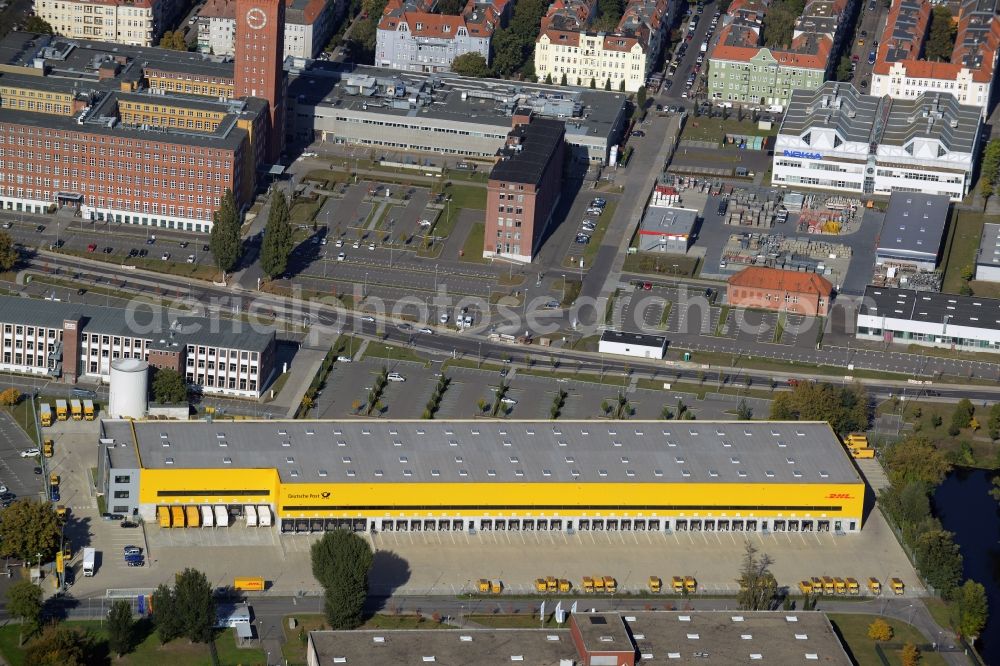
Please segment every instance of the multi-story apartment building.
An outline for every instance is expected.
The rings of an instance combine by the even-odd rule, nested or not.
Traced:
[[[541,118],[532,118],[529,110],[518,110],[513,117],[513,128],[508,135],[505,145],[496,153],[498,158],[489,176],[485,218],[484,257],[505,259],[520,262],[530,262],[542,238],[561,195],[565,154],[565,125],[563,121]]]
[[[772,184],[783,187],[827,189],[868,195],[888,195],[894,192],[917,192],[946,195],[953,201],[961,201],[969,190],[981,136],[981,120],[979,107],[960,105],[953,95],[946,93],[925,93],[914,99],[896,99],[864,95],[848,84],[828,82],[816,91],[795,90],[777,135],[773,161]]]
[[[506,23],[512,3],[507,0],[469,0],[461,15],[455,16],[432,13],[433,0],[389,0],[378,26],[375,59],[375,66],[419,72],[434,72],[449,71],[455,57],[469,53],[479,53],[489,64],[491,39],[495,30]]]
[[[84,377],[109,381],[112,360],[123,358],[142,359],[157,367],[171,367],[186,376],[188,383],[200,387],[206,393],[252,398],[258,398],[273,378],[275,370],[275,333],[252,330],[245,322],[192,317],[178,317],[162,311],[135,310],[0,296],[0,343],[2,349],[1,370],[43,376],[72,384]]]
[[[36,15],[49,23],[58,34],[69,38],[97,40],[137,46],[152,46],[157,44],[164,31],[171,29],[179,19],[185,4],[179,0],[34,0]]]
[[[75,206],[85,218],[198,232],[210,232],[213,215],[226,189],[233,190],[239,208],[248,205],[256,186],[256,172],[264,158],[262,149],[273,123],[269,113],[276,92],[235,85],[234,65],[163,49],[152,49],[13,32],[0,41],[0,208],[40,213],[54,206]]]
[[[589,86],[634,92],[644,85],[651,70],[658,58],[662,45],[668,9],[667,0],[630,0],[617,27],[612,32],[598,32],[591,29],[596,13],[597,3],[593,0],[555,0],[542,21],[535,48],[535,71],[539,79],[561,84],[564,79],[567,85]]]
[[[933,5],[929,0],[894,0],[878,50],[871,83],[871,94],[911,100],[926,92],[944,92],[954,95],[960,104],[979,107],[984,117],[989,107],[1000,44],[1000,19],[995,12],[996,0],[962,0],[957,3],[957,33],[954,49],[948,61],[938,62],[921,59],[927,34]]]
[[[812,0],[795,23],[791,43],[779,48],[770,48],[762,44],[764,15],[767,4],[762,0],[736,0],[730,7],[723,27],[708,59],[708,95],[711,100],[779,110],[786,106],[793,89],[815,90],[828,78],[836,65],[835,56],[846,33],[847,18],[851,8],[851,0]]]
[[[729,8],[725,23],[708,58],[708,93],[711,100],[780,110],[786,106],[792,91],[796,89],[814,90],[823,84],[836,64],[834,58],[844,34],[845,19],[850,9],[850,0],[813,0],[807,3],[802,16],[796,21],[791,43],[780,48],[770,48],[763,45],[763,24],[766,7],[764,0],[735,0]]]
[[[286,0],[283,42],[283,57],[312,58],[319,54],[329,41],[338,18],[344,9],[344,0]],[[203,53],[232,57],[235,51],[236,29],[236,0],[209,0],[199,12],[197,20],[198,50]]]

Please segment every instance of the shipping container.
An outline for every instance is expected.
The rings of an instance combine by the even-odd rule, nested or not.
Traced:
[[[661,592],[662,586],[662,581],[659,577],[655,576],[649,576],[648,581],[648,585],[650,592],[657,593]]]
[[[849,577],[844,580],[846,580],[847,590],[848,594],[855,595],[860,595],[860,589],[858,581],[853,578]]]
[[[603,581],[604,587],[606,592],[611,593],[615,593],[617,590],[617,583],[615,578],[610,576],[604,576]]]
[[[799,588],[801,593],[805,595],[811,594],[812,590],[812,586],[810,582],[804,580],[799,582]]]
[[[536,592],[547,592],[546,580],[543,578],[535,578],[535,588]]]
[[[234,579],[234,589],[241,591],[263,591],[265,588],[265,581],[263,577],[238,577]]]
[[[834,587],[836,595],[842,595],[846,594],[846,583],[843,578],[838,577],[834,577]]]
[[[490,581],[486,579],[479,579],[478,584],[478,591],[481,593],[488,593],[490,590]]]
[[[594,582],[593,578],[585,575],[582,579],[582,584],[584,592],[590,593],[594,592]]]
[[[685,591],[689,593],[697,593],[697,582],[695,578],[690,576],[686,576],[684,580]]]
[[[822,577],[823,589],[824,594],[831,595],[835,593],[835,587],[834,578],[827,576]]]
[[[546,586],[546,590],[549,592],[554,592],[558,591],[558,586],[559,582],[557,578],[550,576],[545,578]]]
[[[85,420],[91,421],[95,419],[95,411],[94,404],[92,400],[87,399],[83,401],[83,412]]]
[[[899,595],[903,595],[905,591],[905,587],[903,582],[899,579],[894,577],[895,578],[891,578],[890,584],[894,594]]]
[[[869,590],[872,594],[877,596],[881,594],[881,586],[880,582],[877,578],[873,577],[869,577],[867,583]]]
[[[492,594],[501,594],[503,590],[503,585],[502,581],[499,580],[490,582],[491,590],[490,590]]]
[[[572,587],[571,582],[567,579],[559,579],[559,591],[563,593],[567,593],[571,591]]]
[[[229,523],[229,517],[228,508],[224,505],[215,505],[214,507],[216,527],[228,527]]]
[[[185,507],[186,513],[186,521],[187,527],[199,527],[201,517],[198,505],[189,505]]]
[[[160,527],[163,528],[167,528],[171,527],[171,513],[169,507],[165,506],[158,506],[157,509]]]
[[[42,403],[40,406],[40,422],[43,427],[48,427],[52,425],[53,418],[51,406],[47,403]]]
[[[51,458],[54,453],[54,441],[51,439],[45,439],[43,445],[43,455],[47,458]]]
[[[267,505],[258,505],[257,509],[259,526],[264,527],[270,527],[272,524],[272,515],[270,507]]]
[[[67,420],[68,416],[68,408],[67,401],[59,398],[56,402],[56,413],[58,421],[63,421]]]
[[[593,586],[595,592],[604,592],[604,576],[597,576],[593,578]]]
[[[82,420],[83,416],[82,402],[78,399],[72,399],[70,403],[72,415],[73,420]]]
[[[679,594],[683,593],[683,578],[679,576],[672,576],[671,582],[672,584],[672,589],[674,593]]]
[[[174,528],[181,528],[185,527],[185,517],[183,508],[179,506],[170,506],[171,514],[171,526]]]
[[[247,526],[250,527],[257,527],[257,513],[255,505],[246,505],[244,509],[244,514]]]
[[[214,514],[211,505],[203,505],[200,507],[202,520],[201,523],[202,527],[214,527]]]

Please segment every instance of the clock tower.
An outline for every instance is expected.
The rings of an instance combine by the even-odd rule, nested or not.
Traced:
[[[265,160],[269,163],[276,163],[281,153],[284,136],[284,101],[285,84],[283,68],[284,47],[283,42],[285,19],[285,0],[236,0],[235,71],[235,97],[254,97],[264,99],[268,101],[270,123]]]

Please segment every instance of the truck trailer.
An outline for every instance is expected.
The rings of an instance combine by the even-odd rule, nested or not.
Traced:
[[[209,505],[202,505],[201,507],[202,527],[214,527],[214,513],[212,507]]]
[[[171,512],[169,507],[165,506],[158,506],[157,511],[159,520],[159,524],[161,528],[167,528],[171,527]]]
[[[188,527],[199,527],[201,516],[198,505],[189,505],[185,507],[186,517],[186,522]]]
[[[83,416],[82,402],[78,399],[72,399],[70,402],[72,416],[73,420],[82,420]]]
[[[92,547],[88,547],[83,549],[83,565],[82,563],[83,575],[86,577],[91,577],[95,574],[96,553],[96,549]]]
[[[246,505],[244,509],[244,514],[247,526],[250,527],[257,527],[257,513],[255,505]]]
[[[220,527],[227,527],[229,524],[229,515],[227,507],[224,505],[215,505],[214,508],[216,525]]]
[[[272,524],[272,515],[270,507],[267,505],[259,505],[257,509],[259,526],[264,527],[270,527]]]
[[[170,506],[171,514],[171,525],[175,528],[181,528],[185,527],[185,516],[183,507],[177,506]]]

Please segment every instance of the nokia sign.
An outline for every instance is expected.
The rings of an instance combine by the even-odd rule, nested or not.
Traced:
[[[823,159],[822,154],[818,153],[807,152],[792,150],[784,150],[783,155],[787,157],[800,158],[819,160]]]

